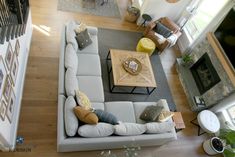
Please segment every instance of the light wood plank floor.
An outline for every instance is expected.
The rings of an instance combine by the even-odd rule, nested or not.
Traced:
[[[23,151],[30,151],[27,152],[0,153],[0,156],[34,157],[67,157],[65,156],[73,157],[88,156],[92,157],[99,156],[100,151],[79,152],[65,153],[57,153],[56,149],[57,123],[57,98],[58,76],[58,70],[60,43],[60,34],[62,26],[64,23],[70,20],[80,20],[88,25],[105,28],[121,30],[137,31],[137,26],[134,24],[126,22],[122,19],[119,19],[67,12],[57,11],[57,0],[30,0],[33,24],[34,25],[32,41],[26,77],[19,126],[18,135],[22,136],[26,139],[22,146],[18,146]],[[206,135],[198,137],[197,134],[197,128],[189,122],[197,115],[190,111],[184,92],[181,85],[174,65],[176,57],[180,55],[180,52],[176,49],[169,49],[161,55],[161,59],[170,87],[173,96],[178,110],[182,112],[185,123],[187,128],[178,133],[178,140],[163,146],[143,148],[138,156],[153,157],[158,157],[162,156],[171,157],[206,157],[206,156],[202,148],[202,143],[207,137]],[[121,14],[123,17],[129,0],[118,0]],[[114,150],[114,152],[120,154],[124,151],[118,150]]]

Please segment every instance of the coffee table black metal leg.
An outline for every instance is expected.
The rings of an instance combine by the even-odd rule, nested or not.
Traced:
[[[149,91],[149,87],[146,87],[148,95],[149,95],[155,90],[155,86],[151,91]]]
[[[135,86],[131,91],[130,93],[132,94],[136,88]]]
[[[107,56],[106,59],[107,60],[111,60],[111,58],[109,58],[110,54],[110,51],[109,51]]]

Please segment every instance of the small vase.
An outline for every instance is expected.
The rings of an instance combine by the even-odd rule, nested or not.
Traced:
[[[209,155],[215,155],[221,153],[223,153],[224,149],[223,143],[220,138],[216,137],[212,137],[212,138],[207,140],[203,142],[203,147],[205,152]]]

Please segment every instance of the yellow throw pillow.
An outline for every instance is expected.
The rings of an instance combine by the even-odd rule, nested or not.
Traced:
[[[174,114],[175,113],[168,111],[165,110],[161,111],[161,112],[158,117],[158,121],[160,122],[164,122],[170,119]]]
[[[74,112],[76,116],[77,116],[79,120],[85,123],[90,124],[97,124],[98,122],[98,118],[95,113],[92,112],[84,109],[83,107],[77,106],[75,107],[74,108]]]
[[[84,31],[85,31],[86,27],[87,27],[86,24],[82,23],[79,24],[79,26],[78,24],[74,30],[76,34],[78,34]]]
[[[78,90],[74,93],[76,94],[76,99],[78,104],[82,107],[87,110],[91,110],[92,109],[91,104],[89,98],[86,96],[87,95],[82,92]]]

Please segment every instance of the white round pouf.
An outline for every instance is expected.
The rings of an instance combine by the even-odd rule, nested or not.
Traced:
[[[200,126],[205,132],[210,133],[217,133],[215,132],[219,131],[220,127],[220,123],[216,115],[212,112],[208,110],[204,110],[200,112],[197,117],[198,122]]]

